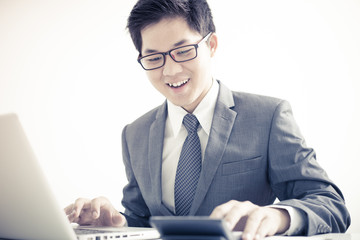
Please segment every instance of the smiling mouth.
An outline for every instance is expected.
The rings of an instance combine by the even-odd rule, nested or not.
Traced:
[[[173,88],[178,88],[184,85],[190,81],[190,79],[186,79],[186,80],[175,83],[167,83],[167,85]]]

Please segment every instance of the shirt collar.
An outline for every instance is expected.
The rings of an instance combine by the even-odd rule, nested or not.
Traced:
[[[213,80],[212,86],[208,92],[203,99],[196,108],[193,113],[197,118],[202,128],[209,137],[211,126],[212,120],[214,112],[218,94],[219,86],[218,82]],[[177,136],[182,126],[182,122],[184,117],[187,113],[183,108],[175,105],[169,101],[167,101],[168,112],[168,116],[169,126],[172,130],[173,136]]]

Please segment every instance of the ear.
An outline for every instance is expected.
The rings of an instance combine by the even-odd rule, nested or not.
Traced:
[[[208,41],[210,43],[208,43],[210,50],[210,56],[212,57],[214,56],[217,49],[218,43],[218,39],[216,33],[212,33],[211,36]]]

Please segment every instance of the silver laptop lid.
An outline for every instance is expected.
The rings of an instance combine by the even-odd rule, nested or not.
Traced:
[[[6,115],[0,115],[0,220],[0,238],[23,239],[48,239],[76,239],[75,233],[69,223],[63,210],[57,202],[40,167],[17,117],[14,113]]]
[[[69,222],[62,208],[58,203],[54,196],[30,145],[22,128],[18,118],[15,114],[8,114],[6,115],[0,115],[0,224],[0,238],[18,239],[51,240],[55,239],[68,240],[86,240],[91,239],[95,240],[114,239],[154,239],[159,237],[159,233],[155,229],[149,228],[113,228],[105,227],[101,228],[87,227],[85,232],[83,231],[76,237],[73,227]]]

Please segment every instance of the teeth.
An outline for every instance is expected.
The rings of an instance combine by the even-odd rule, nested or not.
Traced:
[[[186,80],[175,83],[169,83],[167,84],[171,87],[179,87],[188,82],[189,80],[190,79],[186,79]]]

